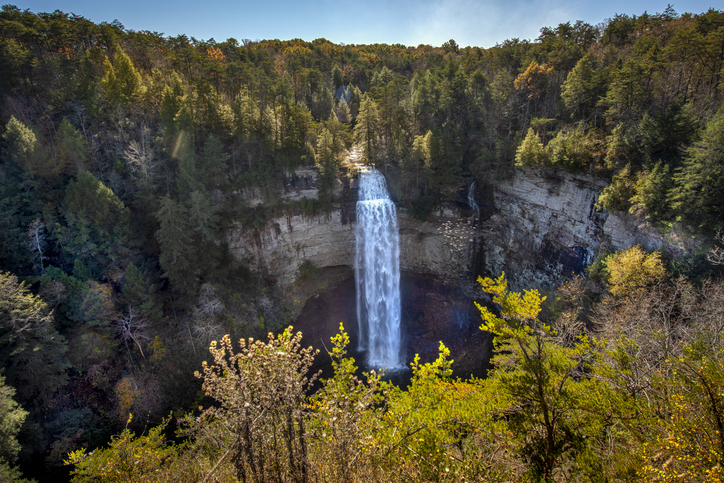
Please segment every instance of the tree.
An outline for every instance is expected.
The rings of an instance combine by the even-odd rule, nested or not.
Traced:
[[[238,480],[260,483],[271,480],[303,483],[311,480],[308,454],[307,417],[304,410],[305,392],[317,376],[307,377],[315,353],[311,348],[301,349],[301,333],[293,334],[291,326],[277,337],[270,333],[267,342],[240,339],[241,351],[235,354],[228,334],[219,343],[213,341],[210,348],[214,363],[203,362],[203,373],[196,372],[196,376],[203,379],[203,390],[218,404],[203,411],[203,420],[208,421],[218,433],[208,444],[221,444],[219,463],[229,457]],[[209,474],[215,472],[216,464]]]
[[[342,99],[337,105],[334,110],[335,115],[337,119],[340,123],[348,123],[352,121],[352,116],[349,105],[346,101]]]
[[[327,127],[323,127],[317,139],[316,154],[317,165],[320,167],[320,184],[319,199],[324,203],[332,202],[333,192],[338,175],[339,161],[339,157],[345,147],[342,138],[344,131],[340,130],[334,135]],[[329,121],[328,125],[334,129],[334,124],[340,125],[339,121]]]
[[[8,144],[9,149],[20,166],[28,166],[32,155],[38,143],[37,137],[33,130],[28,127],[13,116],[11,116],[6,126],[4,138]]]
[[[373,75],[371,83],[373,87],[384,87],[391,82],[394,78],[394,74],[388,67],[384,66]]]
[[[502,411],[516,440],[518,452],[527,465],[534,481],[556,482],[556,471],[566,462],[575,466],[574,474],[596,473],[596,463],[587,460],[592,436],[600,434],[611,423],[615,404],[605,396],[610,393],[603,383],[587,374],[596,355],[596,344],[585,336],[578,337],[570,348],[559,344],[554,341],[555,331],[537,319],[544,299],[536,289],[520,293],[507,291],[507,282],[503,274],[496,279],[478,277],[483,291],[491,295],[500,312],[500,317],[476,302],[484,322],[479,328],[493,333],[496,353],[493,359],[494,368],[486,383],[505,394],[511,402],[507,409]]]
[[[687,150],[683,166],[674,173],[674,187],[671,193],[671,205],[674,210],[679,213],[679,218],[689,223],[693,223],[705,231],[712,233],[724,226],[724,220],[721,215],[724,211],[724,109],[720,109],[717,113],[708,123],[700,141],[695,144]]]
[[[567,108],[572,114],[574,118],[584,120],[588,112],[596,101],[593,97],[593,87],[592,83],[593,75],[593,71],[589,54],[580,59],[574,68],[569,72],[567,77],[561,88],[561,95]]]
[[[613,178],[611,184],[605,187],[601,193],[596,204],[596,208],[600,210],[604,209],[611,211],[627,211],[631,205],[631,199],[636,193],[636,189],[633,168],[628,164],[616,173]]]
[[[151,428],[147,433],[134,439],[134,434],[128,429],[124,429],[120,436],[113,437],[108,448],[99,448],[89,453],[85,448],[71,452],[64,463],[75,466],[72,474],[74,483],[89,483],[101,481],[105,483],[119,483],[132,481],[159,482],[193,480],[195,471],[185,474],[179,462],[178,454],[182,446],[171,444],[164,438],[165,421],[162,425]]]
[[[203,173],[203,182],[205,187],[210,190],[215,189],[221,189],[228,185],[228,165],[229,155],[225,153],[223,143],[214,135],[208,137],[203,145],[200,162],[200,167]]]
[[[662,160],[670,165],[680,159],[682,148],[689,145],[697,131],[697,122],[693,114],[692,105],[681,102],[675,102],[661,114],[653,118],[645,113],[637,129],[640,134],[640,144],[643,155],[650,162]]]
[[[129,250],[130,211],[111,189],[106,186],[92,174],[86,171],[79,171],[76,180],[71,181],[66,187],[63,207],[67,226],[61,226],[58,230],[59,239],[69,259],[79,258],[96,273],[101,272],[114,264],[121,265]]]
[[[555,73],[554,69],[546,64],[539,64],[535,61],[532,61],[523,73],[519,74],[514,83],[514,85],[518,90],[527,91],[527,95],[532,98],[537,98],[541,96],[547,84],[547,79]]]
[[[647,481],[671,482],[685,480],[689,482],[724,482],[724,471],[722,467],[724,451],[724,399],[721,394],[724,387],[724,372],[722,368],[723,350],[718,346],[714,351],[704,350],[705,345],[696,341],[686,347],[683,356],[675,359],[672,364],[674,371],[673,376],[659,382],[669,394],[667,404],[669,416],[661,421],[660,434],[644,447],[644,455],[648,464],[640,471]]]
[[[631,212],[639,211],[639,207],[643,209],[647,216],[656,219],[660,219],[669,214],[670,205],[668,196],[673,186],[673,181],[669,165],[659,161],[651,169],[639,173],[635,188],[636,194],[630,198],[632,204]]]
[[[605,115],[606,121],[610,124],[623,123],[626,129],[630,129],[637,120],[641,118],[642,113],[646,108],[653,89],[651,80],[654,70],[643,58],[629,58],[622,66],[613,73],[605,99],[606,110]]]
[[[37,265],[40,269],[41,274],[45,272],[44,262],[48,259],[44,252],[47,247],[46,233],[46,228],[43,222],[38,217],[28,226],[27,235],[27,247],[33,254],[33,258],[37,260]]]
[[[22,478],[22,474],[18,468],[12,467],[6,463],[0,463],[0,481],[11,483],[36,483],[36,480],[30,480]]]
[[[220,235],[218,231],[219,218],[218,213],[218,206],[212,203],[207,192],[200,190],[190,193],[187,204],[187,210],[189,226],[192,230],[202,242],[210,242],[218,245],[220,242]]]
[[[0,363],[5,369],[5,374],[14,386],[18,388],[22,400],[27,401],[37,398],[41,401],[49,399],[58,389],[64,385],[67,377],[65,373],[66,364],[65,359],[66,346],[63,338],[56,330],[53,317],[45,303],[38,297],[30,293],[24,283],[18,281],[17,277],[8,273],[0,272]]]
[[[672,290],[671,298],[675,300],[674,310],[667,310],[666,304],[650,304],[646,306],[654,313],[673,313],[673,321],[647,332],[648,340],[640,341],[647,346],[653,340],[662,347],[665,340],[669,350],[655,350],[654,355],[659,359],[657,364],[651,364],[654,374],[651,378],[651,396],[656,397],[656,412],[658,417],[649,429],[650,434],[642,448],[645,464],[639,473],[647,481],[671,482],[675,481],[708,482],[723,481],[722,462],[724,458],[724,347],[721,335],[724,328],[724,320],[721,316],[724,298],[724,285],[718,280],[704,282],[698,290],[691,288],[682,294]]]
[[[12,159],[20,166],[32,175],[47,177],[57,175],[60,170],[55,158],[51,154],[43,142],[43,138],[36,133],[32,128],[27,126],[13,116],[12,115],[6,126],[6,130],[4,134],[4,138],[8,144]]]
[[[118,44],[117,46],[113,64],[106,58],[104,65],[104,69],[106,73],[105,78],[101,81],[100,85],[112,105],[120,105],[127,107],[141,96],[145,90],[143,85],[141,76],[135,68],[131,60]]]
[[[15,394],[15,389],[6,384],[5,377],[0,374],[0,481],[11,483],[31,483],[26,480],[21,478],[21,474],[17,469],[12,466],[16,461],[21,448],[20,444],[17,440],[17,436],[26,418],[27,413],[13,398]]]
[[[57,148],[58,164],[62,167],[62,171],[73,174],[87,169],[90,159],[90,147],[82,135],[70,122],[67,118],[63,118],[58,129],[56,142]]]
[[[551,140],[546,148],[546,152],[552,164],[575,172],[593,164],[594,158],[594,152],[597,147],[595,142],[592,137],[584,132],[581,126],[577,126],[574,130],[563,130],[559,131],[555,138]]]
[[[629,165],[631,160],[638,161],[638,147],[636,141],[636,129],[631,129],[622,122],[616,125],[611,131],[611,135],[606,137],[606,149],[605,164],[608,169],[615,169],[626,161]]]
[[[616,297],[632,296],[646,287],[662,280],[666,273],[658,251],[648,254],[638,245],[634,245],[608,260],[607,267],[609,273],[608,282],[611,293]]]
[[[183,200],[187,198],[191,192],[201,189],[203,186],[196,157],[193,146],[193,139],[184,131],[179,133],[172,156],[178,160],[178,170],[176,180],[176,189],[179,199]]]
[[[101,338],[110,343],[114,332],[112,323],[118,316],[118,311],[110,284],[103,284],[87,278],[70,299],[68,306],[69,311],[68,316],[83,337]],[[73,362],[80,367],[85,367],[92,365],[81,360],[77,351],[72,351]],[[79,269],[74,271],[74,278],[83,280],[84,276],[80,274],[80,261],[78,259],[76,265]],[[91,360],[95,360],[94,355],[100,355],[102,351],[98,350],[92,352]]]
[[[349,344],[349,338],[341,322],[339,333],[331,338],[333,348],[330,354],[335,376],[322,381],[322,387],[312,398],[310,402],[313,412],[310,431],[312,437],[311,452],[314,459],[316,473],[325,475],[333,481],[350,481],[354,478],[359,478],[371,470],[370,466],[376,464],[376,445],[367,438],[380,430],[380,415],[383,409],[375,407],[380,405],[383,398],[380,385],[380,376],[374,373],[367,374],[365,383],[356,376],[357,369],[354,359],[347,357],[346,348]]]
[[[362,150],[362,160],[368,164],[373,164],[376,159],[376,154],[378,143],[378,137],[380,126],[380,119],[376,103],[367,92],[362,98],[354,130],[355,142],[361,146]]]
[[[148,329],[148,321],[143,318],[134,310],[133,306],[128,306],[127,311],[120,316],[116,321],[116,330],[119,336],[124,343],[128,352],[131,353],[128,345],[129,341],[133,342],[139,350],[141,355],[145,360],[147,358],[143,350],[142,342],[147,342],[149,338],[147,333]]]
[[[28,227],[38,215],[42,205],[40,199],[42,195],[39,190],[34,189],[35,181],[25,170],[13,162],[0,163],[0,267],[17,272],[25,271],[35,263],[33,256],[36,252],[28,248]]]
[[[324,127],[318,136],[316,150],[318,164],[322,166],[332,166],[336,164],[336,157],[339,152],[338,146],[335,145],[334,140],[329,130]]]
[[[432,170],[431,147],[433,135],[432,131],[428,131],[425,135],[418,135],[413,138],[412,149],[407,159],[401,164],[404,170],[414,177],[415,183],[415,188],[419,190],[420,184],[420,179],[423,172]]]
[[[156,237],[161,247],[161,253],[159,257],[159,262],[169,280],[179,289],[183,291],[189,290],[196,285],[193,272],[195,268],[193,261],[194,251],[190,225],[187,211],[183,205],[167,196],[161,199],[161,205],[155,215],[159,222],[159,228],[156,233]]]
[[[140,128],[139,140],[131,140],[126,148],[123,152],[123,156],[126,160],[135,178],[140,186],[152,186],[160,162],[157,158],[152,145],[150,129],[144,126]]]
[[[538,64],[535,60],[531,62],[525,71],[518,75],[514,82],[515,88],[525,94],[526,98],[526,111],[524,114],[524,123],[527,123],[530,113],[530,103],[533,102],[533,117],[538,116],[538,104],[539,100],[548,89],[549,83],[555,74],[555,70],[546,64]]]
[[[169,83],[164,88],[160,105],[160,119],[166,135],[169,139],[177,134],[176,118],[184,103],[185,97],[181,77],[173,70]]]
[[[451,39],[442,44],[441,48],[447,53],[452,53],[457,54],[459,50],[458,44],[457,44],[455,40]]]
[[[0,464],[15,464],[21,447],[17,439],[17,435],[28,413],[13,399],[15,393],[15,389],[7,384],[4,376],[0,374]]]
[[[123,280],[121,290],[121,297],[122,303],[133,308],[140,316],[151,321],[159,321],[162,315],[162,311],[157,299],[157,288],[156,284],[152,283],[149,275],[138,268],[135,263],[131,263],[127,266],[123,276]]]
[[[387,408],[381,422],[382,428],[378,431],[381,447],[378,451],[390,474],[396,476],[398,481],[476,481],[497,482],[519,480],[509,461],[503,462],[496,454],[509,452],[511,436],[502,420],[494,411],[507,405],[510,401],[507,396],[496,388],[474,379],[464,381],[452,379],[450,351],[440,342],[438,356],[433,362],[422,363],[418,354],[411,363],[412,377],[408,388],[387,387]]]
[[[533,128],[529,128],[526,136],[516,151],[516,166],[535,166],[544,164],[547,160],[547,157],[541,140],[537,133],[533,132]]]
[[[340,87],[344,85],[344,83],[342,71],[339,66],[339,65],[336,64],[333,69],[332,72],[332,80],[335,90],[335,91]]]
[[[66,189],[65,202],[65,209],[68,215],[87,225],[101,225],[109,229],[122,218],[127,215],[125,205],[115,194],[92,174],[86,171],[80,171],[77,176],[77,180],[71,181]]]

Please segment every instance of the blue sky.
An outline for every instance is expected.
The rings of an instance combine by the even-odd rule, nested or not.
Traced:
[[[115,0],[31,0],[19,1],[5,0],[23,9],[29,9],[34,12],[49,12],[57,9],[81,15],[95,22],[118,20],[127,28],[137,30],[150,30],[173,36],[184,33],[197,39],[222,41],[228,38],[260,40],[277,38],[283,40],[298,38],[310,41],[322,37],[336,43],[356,44],[367,43],[400,43],[406,45],[428,44],[438,46],[450,38],[462,46],[489,47],[510,38],[535,39],[542,27],[580,19],[595,25],[617,13],[635,14],[663,12],[667,5],[666,1],[640,0],[615,0],[608,2],[596,0],[367,0],[358,2],[282,0],[193,1],[189,0]],[[700,13],[716,6],[712,0],[690,0],[681,4],[673,4],[675,11]]]

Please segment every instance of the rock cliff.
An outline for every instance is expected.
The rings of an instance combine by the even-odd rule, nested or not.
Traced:
[[[337,207],[327,214],[308,216],[298,215],[272,220],[258,230],[236,224],[228,234],[229,248],[236,259],[254,271],[258,271],[274,279],[283,286],[293,283],[299,275],[299,267],[307,260],[317,267],[321,267],[354,264],[355,244],[354,225],[349,222],[342,222],[342,207]]]
[[[449,283],[458,284],[462,280],[472,281],[474,273],[497,277],[504,270],[513,289],[554,286],[566,277],[582,272],[601,250],[617,250],[638,243],[651,250],[666,245],[672,252],[687,249],[680,241],[665,238],[642,219],[626,214],[615,214],[596,211],[595,203],[606,182],[587,176],[562,175],[547,177],[531,172],[518,172],[512,180],[477,188],[477,197],[488,201],[482,207],[482,219],[476,227],[466,200],[445,206],[423,222],[410,217],[403,208],[397,209],[400,237],[400,263],[403,271],[434,275]],[[229,248],[237,261],[274,279],[283,287],[292,284],[299,275],[299,267],[307,260],[317,267],[353,265],[355,248],[355,218],[354,201],[335,205],[328,213],[313,216],[295,215],[272,220],[259,230],[236,224],[228,233]],[[300,172],[296,179],[289,179],[285,184],[283,198],[315,197],[316,181],[315,171],[311,168]]]
[[[483,265],[488,275],[497,276],[504,270],[513,289],[555,286],[563,279],[582,272],[599,253],[620,250],[639,243],[649,251],[664,246],[673,253],[692,249],[673,236],[665,237],[646,220],[626,213],[611,213],[597,210],[595,204],[606,183],[594,177],[563,174],[555,177],[543,176],[538,173],[518,171],[512,180],[495,185],[492,189],[493,206],[488,210],[488,217],[481,223],[481,234]]]
[[[228,233],[229,248],[236,259],[255,271],[259,271],[274,279],[283,286],[293,283],[299,275],[299,267],[307,260],[317,267],[322,267],[354,264],[355,253],[354,212],[349,213],[350,205],[337,205],[327,214],[310,216],[296,215],[274,220],[257,230],[237,225]],[[422,222],[409,217],[402,208],[398,212],[398,222],[400,233],[400,262],[402,270],[434,275],[451,282],[459,279],[469,268],[474,230],[456,217],[435,217],[430,221]]]

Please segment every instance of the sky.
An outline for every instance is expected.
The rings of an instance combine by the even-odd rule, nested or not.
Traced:
[[[536,40],[542,27],[581,20],[595,25],[617,14],[639,15],[646,11],[651,14],[664,11],[667,6],[666,0],[440,0],[367,0],[355,2],[332,0],[117,0],[19,0],[6,2],[37,13],[58,10],[83,16],[95,22],[119,20],[127,29],[156,31],[166,36],[186,35],[201,40],[215,39],[218,43],[229,38],[258,40],[267,39],[287,40],[297,38],[309,41],[319,38],[325,38],[335,43],[356,44],[386,43],[413,46],[424,44],[438,46],[453,38],[459,46],[490,47],[512,38]],[[717,6],[713,0],[688,0],[682,4],[671,4],[677,12],[701,13]]]

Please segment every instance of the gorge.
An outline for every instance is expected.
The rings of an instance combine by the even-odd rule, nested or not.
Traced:
[[[664,246],[675,254],[690,251],[697,242],[679,238],[673,232],[665,236],[644,219],[627,213],[598,211],[594,204],[606,183],[591,176],[562,174],[553,179],[531,171],[517,171],[513,178],[495,183],[476,183],[475,198],[479,200],[481,216],[479,235],[469,221],[471,211],[467,198],[467,186],[463,187],[457,200],[443,204],[423,221],[412,217],[404,208],[397,206],[401,271],[435,276],[447,284],[456,285],[469,276],[474,240],[479,240],[477,275],[495,275],[505,270],[513,289],[554,286],[566,277],[581,272],[599,252],[619,250],[638,243],[650,251]],[[356,173],[347,171],[339,181],[350,188],[354,200],[335,204],[328,212],[311,215],[288,215],[270,220],[258,229],[237,224],[227,234],[229,249],[235,260],[274,279],[282,287],[292,286],[299,274],[299,268],[306,260],[317,267],[354,266],[357,187]],[[289,185],[304,177],[307,197],[315,197],[316,174],[312,168],[289,175]],[[279,188],[289,195],[295,189]]]
[[[461,186],[457,199],[444,204],[423,221],[413,217],[402,207],[396,206],[399,230],[399,267],[403,280],[402,300],[391,303],[403,305],[402,338],[410,340],[427,333],[432,339],[411,349],[398,349],[407,360],[417,352],[434,354],[445,332],[459,332],[470,338],[478,324],[472,300],[486,300],[474,280],[479,276],[497,276],[505,272],[512,289],[553,288],[566,279],[582,273],[598,254],[622,249],[637,243],[650,250],[664,247],[675,254],[691,250],[693,241],[676,239],[674,235],[664,236],[643,219],[624,213],[611,213],[597,210],[595,204],[605,183],[591,176],[562,174],[553,177],[532,171],[518,171],[511,179],[494,183],[478,181]],[[351,268],[363,266],[367,263],[355,258],[356,234],[368,221],[366,212],[359,209],[358,201],[368,198],[359,165],[350,162],[338,180],[338,196],[348,192],[348,201],[335,204],[329,212],[316,215],[291,215],[271,220],[259,229],[237,227],[228,233],[229,248],[236,260],[273,279],[283,289],[291,289],[297,282],[302,264],[309,263],[318,268],[346,266]],[[281,196],[316,196],[317,174],[312,167],[289,175]],[[410,321],[405,308],[423,307],[436,314],[435,321]],[[488,352],[482,351],[463,364],[463,372],[481,373]],[[327,332],[334,332],[341,320],[349,328],[358,324],[355,316],[332,311],[337,319],[328,325]],[[352,336],[361,350],[367,348],[367,338],[374,339],[365,329],[353,327]],[[317,312],[337,303],[318,292],[315,302]],[[353,303],[355,295],[350,287],[342,287],[334,297],[353,297],[346,304]],[[394,366],[386,356],[369,356],[380,365]],[[306,326],[304,331],[312,331],[315,343],[329,338]],[[461,344],[458,349],[464,361],[469,348]],[[315,324],[324,324],[317,316]],[[398,350],[386,348],[388,354]]]
[[[572,18],[540,28],[540,37],[500,39],[491,47],[458,44],[338,43],[325,38],[301,39],[200,38],[173,28],[175,37],[62,11],[40,12],[5,4],[0,11],[0,368],[0,406],[11,407],[6,451],[0,451],[0,474],[16,481],[105,481],[119,468],[118,481],[343,481],[347,482],[474,481],[724,481],[722,403],[711,396],[724,393],[724,281],[724,134],[724,11],[617,14],[593,24]],[[376,185],[387,190],[367,197],[364,183],[374,165]]]

